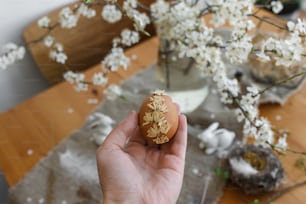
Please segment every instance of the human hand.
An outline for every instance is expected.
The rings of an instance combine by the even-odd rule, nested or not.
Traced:
[[[173,204],[177,201],[182,185],[184,170],[185,158],[187,142],[187,124],[185,115],[179,115],[179,126],[176,135],[167,144],[158,145],[146,144],[145,140],[140,134],[138,123],[138,117],[136,112],[132,111],[127,118],[120,123],[110,134],[104,142],[99,148],[97,152],[97,162],[100,182],[103,194],[103,199],[105,204],[114,203],[147,203],[152,204],[156,203],[161,204]]]

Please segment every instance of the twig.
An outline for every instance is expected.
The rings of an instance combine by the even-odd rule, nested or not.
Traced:
[[[186,75],[187,75],[195,63],[195,60],[192,58],[190,58],[190,60],[188,64],[184,70],[183,74]]]
[[[286,148],[288,149],[285,150],[294,154],[296,154],[305,155],[306,157],[306,152],[298,151]]]
[[[298,73],[286,79],[282,80],[276,82],[270,86],[267,87],[260,91],[255,95],[253,95],[253,97],[257,97],[257,96],[262,94],[268,90],[272,89],[274,87],[280,85],[289,81],[297,77],[302,76],[306,74],[306,71],[304,71],[299,73]]]
[[[149,7],[140,2],[137,2],[137,5],[141,8],[149,12],[151,11]]]
[[[252,13],[254,14],[251,14],[247,15],[255,18],[261,21],[265,22],[274,26],[280,29],[284,30],[288,30],[287,27],[284,27],[273,22],[261,17],[256,15],[257,14]]]
[[[271,21],[264,17],[261,17],[257,15],[255,13],[247,15],[255,18],[261,21],[262,22],[268,23],[269,24],[281,30],[284,30],[292,33],[294,31],[290,31],[287,27],[288,26],[282,26]],[[304,35],[299,34],[299,38],[300,37],[304,38],[306,36]]]
[[[287,187],[280,190],[275,193],[270,197],[265,200],[260,202],[262,204],[269,204],[276,199],[280,197],[284,194],[294,189],[304,185],[306,184],[306,180],[305,180],[303,181],[302,181]]]
[[[232,95],[230,91],[227,92],[231,95],[231,96],[234,102],[238,107],[241,111],[245,118],[249,121],[251,125],[257,129],[261,128],[259,127],[261,126],[257,126],[248,116],[246,112],[240,104],[238,98]]]
[[[38,38],[28,42],[26,42],[26,45],[37,43],[41,41],[47,36],[51,33],[51,31],[55,29],[55,28],[59,26],[59,22],[58,22],[53,25],[47,28],[48,30],[47,32]]]

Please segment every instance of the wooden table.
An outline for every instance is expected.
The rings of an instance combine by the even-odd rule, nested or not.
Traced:
[[[90,92],[84,93],[77,93],[70,84],[64,82],[53,87],[32,98],[0,115],[0,168],[3,172],[10,186],[14,185],[20,181],[33,167],[41,158],[45,157],[52,148],[65,138],[70,135],[71,132],[80,128],[87,116],[96,106],[88,104],[87,100],[91,98],[97,98],[100,102],[103,98],[100,88],[98,96]],[[267,116],[276,127],[290,129],[293,133],[289,138],[289,146],[293,149],[301,151],[305,151],[306,143],[306,127],[304,119],[306,116],[306,86],[291,97],[283,107],[276,105],[265,105],[260,108],[262,115]],[[117,83],[122,80],[149,66],[151,64],[156,61],[158,42],[156,38],[151,38],[143,43],[127,51],[127,56],[136,55],[137,59],[132,61],[130,68],[126,71],[119,71],[110,75],[110,82]],[[281,159],[287,173],[291,173],[286,176],[287,185],[306,179],[306,173],[294,167],[294,162],[298,156],[289,153],[286,157],[282,156]],[[301,203],[305,202],[306,185],[294,190],[280,198],[277,203]],[[225,190],[225,194],[219,203],[242,203],[244,197],[238,189],[229,187]],[[100,65],[97,65],[85,72],[87,76],[100,69]],[[281,120],[276,120],[277,115],[281,116]],[[252,200],[252,197],[246,197],[247,199]]]

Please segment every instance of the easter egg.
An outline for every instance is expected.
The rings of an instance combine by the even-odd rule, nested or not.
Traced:
[[[161,144],[169,142],[171,138],[173,138],[177,130],[179,121],[178,119],[179,117],[178,109],[175,103],[173,103],[171,97],[167,95],[162,91],[155,91],[148,97],[144,100],[140,108],[139,113],[139,125],[141,133],[147,140],[151,141],[156,144]]]

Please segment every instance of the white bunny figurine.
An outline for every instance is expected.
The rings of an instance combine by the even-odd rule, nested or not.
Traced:
[[[229,147],[232,143],[235,137],[235,133],[226,129],[222,128],[221,129],[217,129],[219,126],[219,122],[214,122],[216,123],[212,123],[209,127],[199,134],[196,136],[201,140],[200,147],[201,149],[205,148],[205,153],[207,154],[211,154],[217,151],[220,153]]]

